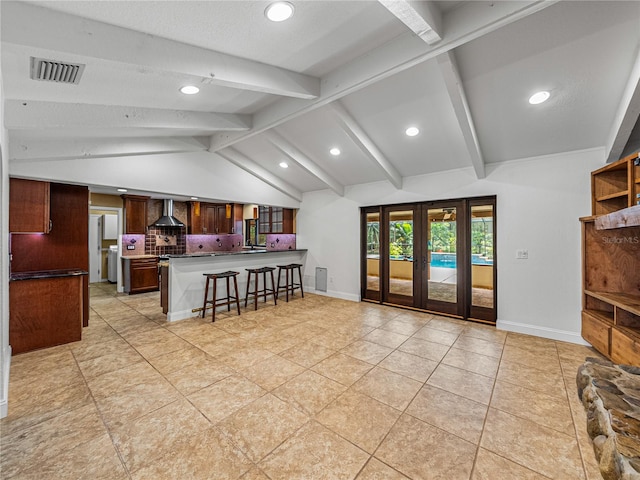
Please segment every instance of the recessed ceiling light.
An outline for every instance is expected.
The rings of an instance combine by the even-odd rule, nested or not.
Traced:
[[[184,94],[191,95],[198,93],[200,89],[196,86],[191,85],[187,85],[180,88],[180,92]]]
[[[284,1],[279,1],[270,4],[265,10],[265,14],[268,19],[275,22],[280,22],[288,19],[292,16],[294,12],[294,8],[292,4],[288,2]]]
[[[198,200],[198,197],[193,196],[189,198],[191,198],[191,200]]]
[[[120,192],[127,192],[127,189],[122,188],[118,188],[117,191]]]
[[[283,161],[284,162],[280,162],[279,165],[282,168],[286,168],[284,169],[288,168],[288,164],[287,163]]]
[[[539,91],[531,96],[529,99],[529,103],[535,105],[539,104],[544,102],[550,98],[550,92],[546,91]]]
[[[410,127],[406,129],[405,133],[406,135],[411,137],[415,136],[419,134],[419,129],[416,127]]]
[[[330,152],[331,155],[336,156],[340,155],[341,153],[340,149],[336,147],[332,147],[334,148],[331,148],[329,152]]]

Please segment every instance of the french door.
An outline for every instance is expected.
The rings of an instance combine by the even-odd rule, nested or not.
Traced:
[[[362,208],[362,299],[436,312],[458,317],[494,322],[496,318],[495,226],[495,197],[475,198]]]

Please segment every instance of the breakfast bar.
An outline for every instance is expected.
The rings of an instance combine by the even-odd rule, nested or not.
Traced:
[[[174,321],[189,318],[195,316],[194,310],[201,308],[203,301],[205,281],[204,274],[225,272],[230,270],[239,272],[238,281],[239,297],[243,298],[246,290],[247,274],[245,269],[294,263],[305,263],[307,249],[280,250],[248,249],[235,252],[221,252],[202,254],[168,255],[168,259],[165,263],[164,272],[167,276],[167,321]]]

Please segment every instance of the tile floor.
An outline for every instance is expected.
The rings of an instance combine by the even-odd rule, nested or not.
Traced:
[[[129,296],[116,296],[113,285],[91,285],[91,319],[81,342],[16,356],[11,364],[9,416],[1,421],[0,477],[16,479],[122,479],[363,480],[436,479],[457,480],[600,479],[585,427],[585,413],[576,395],[575,376],[578,365],[595,352],[585,347],[500,331],[490,327],[365,303],[355,303],[310,294],[277,306],[261,304],[258,311],[243,310],[241,317],[220,313],[215,324],[197,318],[168,324],[160,311],[158,293]]]

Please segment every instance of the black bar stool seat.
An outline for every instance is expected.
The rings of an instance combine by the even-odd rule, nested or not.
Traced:
[[[304,293],[302,283],[301,266],[302,268],[304,264],[292,263],[285,265],[278,265],[278,282],[277,291],[279,296],[281,291],[284,290],[286,295],[286,301],[289,302],[289,292],[293,297],[296,289],[300,289],[302,298],[304,298]],[[281,275],[282,271],[285,271],[285,284],[281,286]],[[294,279],[294,272],[297,270],[299,282],[297,284]]]
[[[206,310],[208,304],[212,304],[212,322],[215,322],[216,307],[221,306],[227,306],[227,310],[231,311],[231,305],[235,303],[237,308],[238,315],[240,315],[240,305],[238,295],[237,276],[240,272],[230,271],[212,274],[203,274],[206,278],[203,307],[201,315],[204,319]],[[226,297],[217,298],[217,283],[218,279],[226,279]],[[209,285],[211,280],[213,280],[213,290],[212,299],[208,300]],[[235,295],[231,295],[230,288],[230,281],[232,277],[235,291]]]
[[[262,268],[245,269],[248,273],[245,301],[245,307],[247,307],[249,296],[252,295],[254,299],[254,310],[257,310],[258,299],[261,295],[266,303],[268,294],[273,295],[274,304],[277,305],[277,293],[275,288],[275,284],[273,272],[276,267],[260,267]],[[271,279],[271,288],[267,288],[267,273],[270,273]],[[262,274],[263,280],[263,288],[259,290],[259,275]],[[250,287],[252,275],[254,275],[254,289],[250,291]]]

